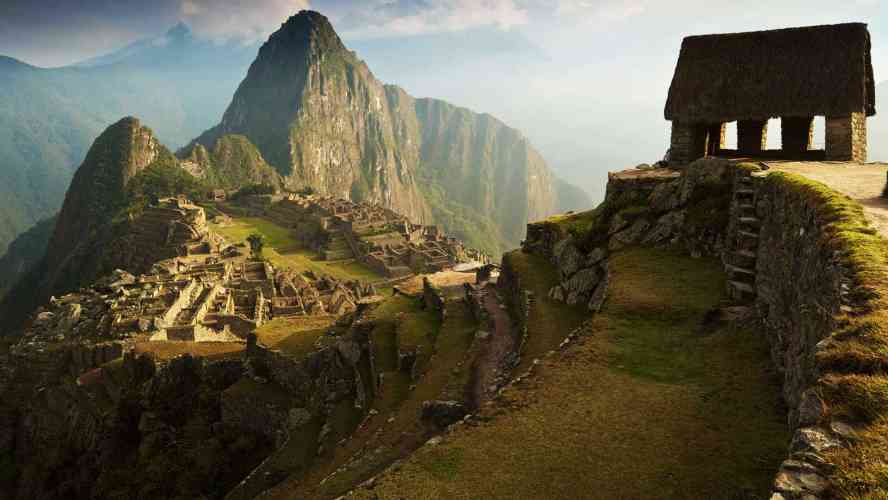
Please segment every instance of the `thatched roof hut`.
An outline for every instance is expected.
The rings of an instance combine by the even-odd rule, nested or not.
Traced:
[[[673,121],[670,158],[673,163],[685,163],[706,155],[733,154],[725,148],[725,122],[737,121],[738,147],[733,153],[748,156],[777,156],[796,159],[821,159],[863,162],[866,158],[866,117],[875,114],[875,89],[871,59],[871,42],[866,23],[842,24],[716,35],[692,36],[684,39],[664,111],[665,119]],[[767,148],[767,119],[781,117],[782,149],[775,150]],[[815,116],[826,116],[826,147],[822,150],[812,150],[813,121]]]
[[[875,114],[874,85],[870,51],[871,43],[867,25],[862,23],[843,24],[717,35],[693,36],[684,39],[665,108],[666,120],[714,123],[785,116],[846,116],[854,112],[862,112],[869,116]]]

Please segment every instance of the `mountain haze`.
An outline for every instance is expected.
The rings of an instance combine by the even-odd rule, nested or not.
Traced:
[[[0,155],[0,254],[13,239],[40,220],[54,215],[59,209],[76,167],[82,162],[91,143],[109,124],[127,115],[139,116],[156,127],[158,139],[174,148],[183,145],[217,119],[249,64],[255,57],[257,47],[234,43],[221,45],[195,38],[185,25],[179,25],[161,37],[141,41],[108,55],[68,67],[49,69],[35,67],[14,59],[0,56]]]

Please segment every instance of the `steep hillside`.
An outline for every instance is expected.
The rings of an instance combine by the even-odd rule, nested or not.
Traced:
[[[217,187],[232,190],[251,184],[260,184],[278,187],[281,183],[279,174],[270,166],[266,162],[256,147],[245,136],[231,135],[226,135],[217,140],[211,151],[200,144],[194,144],[187,155],[181,162],[182,167],[196,177],[204,179],[207,183]]]
[[[6,291],[16,284],[18,280],[42,258],[54,231],[57,217],[53,216],[47,219],[42,220],[20,235],[11,243],[7,252],[0,259],[0,300],[4,296]]]
[[[555,178],[541,157],[521,134],[488,115],[481,115],[432,99],[415,99],[398,87],[382,85],[356,55],[346,48],[326,18],[315,12],[304,11],[288,20],[263,46],[219,124],[194,140],[208,149],[223,135],[238,134],[247,137],[284,178],[285,185],[293,190],[307,185],[325,194],[378,202],[420,222],[438,221],[449,232],[466,239],[469,244],[494,250],[519,243],[527,221],[552,214],[558,206]],[[443,191],[440,202],[428,194],[437,188]]]
[[[10,291],[0,306],[5,328],[13,329],[32,309],[54,294],[89,283],[100,275],[127,264],[140,261],[140,255],[153,251],[150,245],[131,245],[126,238],[128,225],[137,218],[141,210],[150,200],[179,193],[195,194],[206,189],[199,181],[180,168],[176,159],[138,119],[127,117],[108,127],[93,144],[71,183],[62,208],[55,220],[45,253]],[[11,261],[20,261],[24,258],[17,253],[10,256]],[[39,233],[34,239],[38,247],[43,241]]]
[[[179,26],[159,38],[141,41],[125,49],[74,67],[42,69],[0,55],[0,166],[0,253],[4,252],[13,238],[40,220],[54,214],[60,207],[75,169],[82,161],[91,143],[108,124],[128,114],[140,116],[153,124],[162,142],[178,147],[207,127],[219,116],[242,74],[255,56],[256,48],[235,44],[219,45],[194,39],[186,27]]]

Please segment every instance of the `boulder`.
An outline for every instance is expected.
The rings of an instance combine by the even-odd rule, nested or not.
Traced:
[[[444,428],[462,419],[468,413],[464,404],[457,401],[447,401],[434,400],[423,402],[422,413],[422,419],[432,421],[437,427]]]
[[[612,251],[619,250],[628,246],[639,242],[650,227],[650,222],[644,219],[638,219],[632,226],[613,235],[610,240],[608,248]]]
[[[819,454],[824,452],[841,446],[841,442],[822,429],[815,427],[800,428],[796,432],[791,443],[790,448],[792,452],[813,452]]]
[[[572,237],[569,237],[556,243],[553,249],[553,255],[555,262],[561,273],[562,279],[566,278],[577,272],[581,265],[583,260],[583,255],[576,246]]]
[[[672,211],[660,217],[656,222],[651,230],[646,234],[642,240],[642,244],[656,244],[673,241],[680,233],[685,219],[685,211]]]
[[[288,425],[291,430],[297,429],[307,424],[312,419],[312,415],[306,408],[291,408],[288,414]]]
[[[607,251],[603,248],[599,247],[592,250],[586,257],[585,263],[586,267],[590,267],[600,263],[607,257]]]

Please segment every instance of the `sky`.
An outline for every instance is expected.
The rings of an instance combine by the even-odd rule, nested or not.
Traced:
[[[114,50],[138,39],[156,36],[182,20],[200,37],[220,42],[254,43],[263,40],[289,16],[306,7],[326,14],[347,44],[358,52],[380,79],[400,85],[417,97],[437,97],[495,116],[524,132],[559,174],[600,198],[606,172],[658,160],[666,149],[668,123],[662,118],[663,107],[682,38],[688,35],[858,21],[869,23],[873,41],[873,60],[877,81],[888,80],[888,0],[764,0],[361,0],[0,0],[0,53],[37,65],[50,67],[66,65]]]

